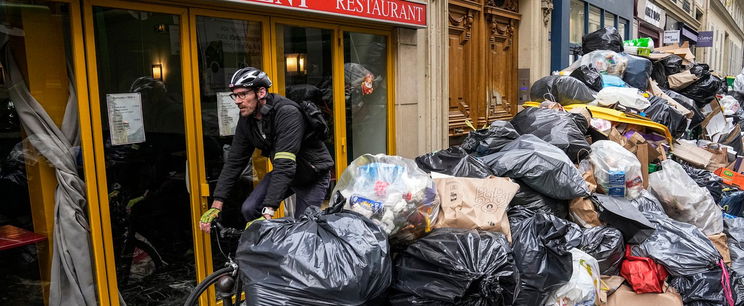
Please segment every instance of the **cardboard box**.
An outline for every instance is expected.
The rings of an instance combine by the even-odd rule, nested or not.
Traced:
[[[705,169],[711,161],[713,154],[705,150],[694,145],[682,142],[677,142],[673,148],[671,153],[683,160],[698,168]]]
[[[681,296],[671,287],[667,286],[667,291],[664,293],[651,293],[637,294],[627,285],[623,284],[614,292],[608,298],[607,306],[626,306],[630,305],[637,306],[683,306],[683,301]]]

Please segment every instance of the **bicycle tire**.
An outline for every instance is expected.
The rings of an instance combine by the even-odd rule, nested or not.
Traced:
[[[230,274],[234,271],[232,267],[226,267],[212,273],[196,286],[190,295],[189,295],[184,304],[184,306],[198,306],[199,299],[204,292],[218,280],[221,276]]]

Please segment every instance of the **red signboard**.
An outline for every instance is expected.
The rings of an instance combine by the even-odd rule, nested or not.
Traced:
[[[321,13],[354,18],[358,18],[398,24],[417,27],[425,27],[427,24],[427,12],[425,3],[408,0],[230,0],[234,2],[245,2],[265,5],[275,7],[279,7],[304,11]]]

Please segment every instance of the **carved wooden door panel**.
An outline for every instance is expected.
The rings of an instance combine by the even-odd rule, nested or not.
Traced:
[[[470,120],[471,112],[469,103],[471,98],[471,93],[468,89],[470,84],[476,79],[472,68],[469,64],[474,54],[474,46],[471,42],[473,32],[474,12],[471,8],[467,8],[455,6],[450,6],[449,17],[450,24],[449,33],[449,54],[448,58],[449,62],[449,116],[450,134],[454,133],[458,134],[467,132],[466,120]]]
[[[517,0],[449,0],[449,88],[450,92],[449,103],[449,133],[451,144],[455,144],[471,130],[468,123],[477,128],[486,126],[495,120],[511,118],[516,113],[517,90],[517,38],[519,18]]]

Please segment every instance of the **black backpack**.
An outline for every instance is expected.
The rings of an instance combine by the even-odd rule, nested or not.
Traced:
[[[330,138],[330,129],[324,117],[322,112],[316,104],[306,100],[298,103],[291,100],[286,100],[293,103],[283,102],[298,107],[298,109],[302,112],[307,124],[307,130],[305,133],[304,140],[317,140],[324,141]]]

